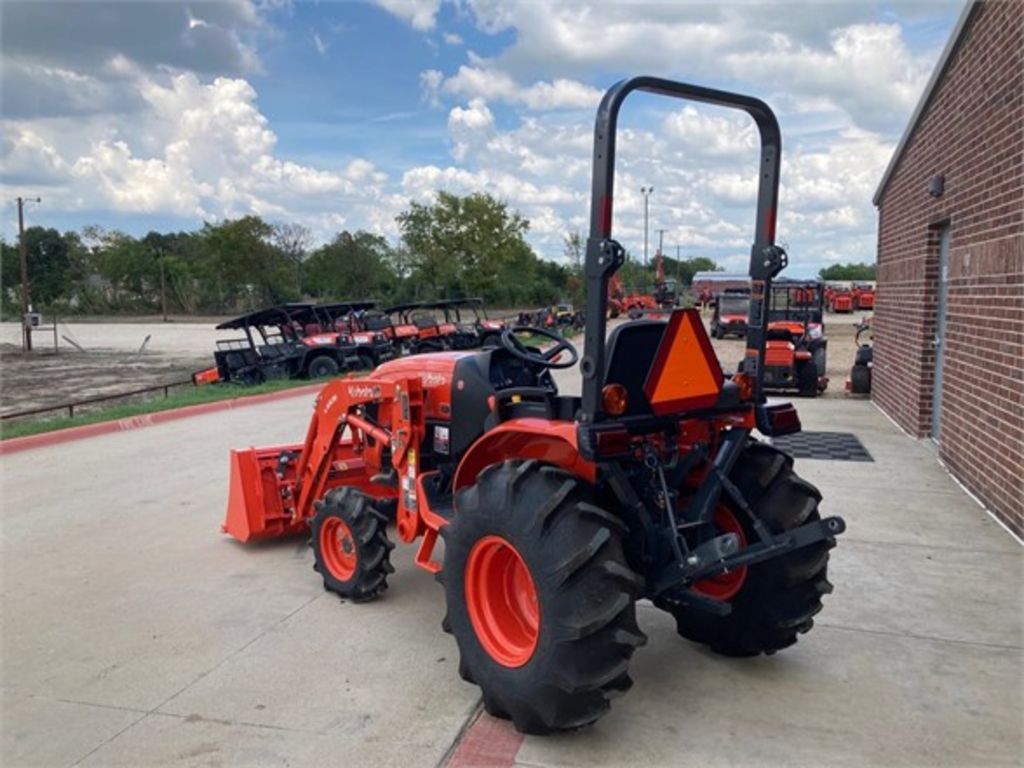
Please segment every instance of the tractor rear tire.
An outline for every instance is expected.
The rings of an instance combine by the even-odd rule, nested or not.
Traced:
[[[803,397],[815,397],[819,394],[818,381],[818,374],[817,367],[813,359],[800,362],[796,370],[797,379],[797,383],[799,395]]]
[[[773,653],[794,644],[799,636],[813,628],[813,618],[822,608],[822,597],[833,590],[827,578],[827,564],[834,539],[826,539],[748,568],[741,587],[729,600],[733,611],[724,616],[662,600],[655,603],[675,616],[678,633],[689,640],[708,645],[713,651],[727,656],[742,657]],[[776,535],[820,519],[818,508],[821,496],[816,487],[796,476],[790,456],[769,445],[751,442],[739,459],[730,477],[756,516]],[[747,542],[758,542],[757,533],[740,509],[729,509],[739,523]]]
[[[481,688],[485,709],[493,716],[510,719],[519,731],[536,735],[573,729],[593,723],[608,711],[610,699],[627,691],[632,683],[627,670],[634,649],[647,641],[636,622],[635,603],[644,581],[628,567],[622,544],[626,528],[617,517],[591,503],[590,487],[569,472],[533,461],[516,460],[493,465],[481,472],[476,484],[457,492],[453,522],[440,530],[445,540],[444,568],[438,576],[446,591],[447,613],[441,627],[454,635],[460,651],[459,675]]]
[[[812,358],[818,377],[825,377],[827,374],[827,352],[826,347],[820,346],[813,351]]]
[[[358,352],[359,368],[362,370],[371,371],[376,367],[374,358],[372,354],[365,352]]]
[[[315,557],[314,569],[322,575],[325,589],[355,602],[365,602],[376,598],[387,589],[387,575],[395,571],[389,560],[394,545],[386,536],[387,517],[376,509],[371,498],[353,488],[343,487],[330,491],[318,506],[311,525],[311,544]]]
[[[307,370],[309,378],[314,379],[324,378],[336,376],[339,371],[339,366],[337,361],[333,358],[327,355],[318,355],[309,362]]]

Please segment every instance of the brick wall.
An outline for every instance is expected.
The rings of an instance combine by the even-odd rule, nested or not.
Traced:
[[[931,433],[938,284],[939,232],[947,225],[951,233],[943,364],[943,397],[940,418],[940,456],[955,475],[1018,534],[1024,534],[1024,2],[982,2],[879,201],[878,265],[873,400],[911,434],[923,436]],[[928,180],[939,173],[945,176],[945,192],[939,199],[928,196]]]

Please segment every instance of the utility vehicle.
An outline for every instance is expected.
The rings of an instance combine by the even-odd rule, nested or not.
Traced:
[[[414,354],[451,349],[453,338],[457,331],[455,324],[445,320],[441,322],[432,310],[437,307],[428,302],[414,302],[386,308],[385,312],[398,320],[395,327],[411,328],[415,330],[415,334],[407,336],[404,341],[406,354]]]
[[[826,371],[827,363],[827,340],[824,322],[824,286],[817,281],[780,280],[771,286],[768,315],[767,340],[764,363],[764,389],[772,391],[786,391],[795,390],[803,397],[814,397],[826,389],[828,382]]]
[[[710,331],[714,338],[723,339],[731,335],[741,338],[745,337],[747,326],[747,320],[750,308],[750,296],[748,290],[742,289],[715,294],[712,304],[713,312],[710,324]]]
[[[331,330],[345,335],[355,345],[359,368],[371,368],[397,356],[393,342],[385,330],[371,327],[378,306],[378,302],[373,300],[338,302],[317,305],[311,309],[324,330]]]
[[[482,346],[495,346],[499,343],[501,333],[506,326],[502,321],[489,318],[482,298],[443,299],[429,305],[443,312],[446,324],[453,325],[456,329],[451,339],[451,348],[456,349],[469,349]]]
[[[208,383],[215,381],[255,384],[269,379],[302,377],[319,378],[330,376],[359,365],[357,347],[347,335],[323,330],[312,305],[307,303],[289,303],[263,309],[234,318],[217,325],[216,330],[235,330],[244,332],[244,337],[216,341],[214,370],[197,372],[192,378]]]
[[[644,597],[674,616],[680,635],[731,657],[770,654],[793,645],[812,625],[831,586],[826,574],[830,550],[845,526],[841,518],[819,516],[819,490],[796,475],[792,458],[759,438],[799,431],[799,418],[791,403],[766,404],[762,391],[767,295],[788,257],[774,242],[780,148],[779,128],[771,109],[759,99],[651,77],[620,81],[605,94],[596,118],[589,239],[586,248],[586,331],[582,352],[551,329],[506,327],[499,347],[429,354],[386,362],[364,380],[334,380],[321,391],[303,444],[234,451],[225,531],[243,541],[291,533],[311,535],[314,562],[326,588],[355,603],[378,598],[387,590],[393,536],[418,546],[414,561],[441,582],[448,611],[440,626],[455,637],[461,677],[481,688],[485,709],[530,734],[575,729],[598,720],[631,685],[629,659],[647,641],[636,620],[636,602]],[[637,90],[743,110],[753,118],[761,138],[757,207],[750,263],[752,289],[744,365],[730,381],[724,377],[696,309],[676,310],[667,321],[642,320],[621,324],[606,336],[607,284],[625,260],[625,250],[612,236],[617,115],[626,97]],[[550,370],[580,365],[582,396],[558,392]],[[542,351],[519,338],[525,332],[552,342]],[[397,522],[392,532],[384,509],[396,505]],[[694,703],[680,698],[680,717]]]

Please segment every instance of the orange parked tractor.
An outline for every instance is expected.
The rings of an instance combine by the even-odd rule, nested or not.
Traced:
[[[769,106],[754,98],[645,76],[619,82],[605,94],[596,119],[590,231],[586,249],[586,325],[582,357],[572,343],[546,328],[505,328],[499,347],[434,353],[385,363],[363,380],[333,380],[321,391],[303,444],[234,451],[225,531],[242,541],[310,532],[315,566],[327,589],[355,602],[381,597],[388,585],[393,534],[406,543],[419,542],[414,562],[441,582],[448,610],[441,627],[455,637],[461,677],[481,688],[485,709],[530,734],[572,729],[597,721],[631,685],[628,669],[633,652],[647,641],[636,622],[636,600],[647,598],[674,617],[680,635],[729,656],[751,656],[785,649],[810,628],[830,585],[826,573],[830,550],[846,526],[841,518],[819,516],[819,491],[796,475],[791,457],[754,436],[794,433],[801,425],[791,403],[767,405],[762,390],[767,296],[773,279],[787,264],[787,254],[774,243],[780,148],[779,126]],[[761,138],[759,189],[750,267],[752,289],[744,365],[732,381],[724,378],[696,309],[674,310],[667,321],[643,319],[620,325],[607,336],[608,282],[624,263],[625,249],[611,237],[617,118],[625,98],[636,90],[739,109],[753,117]],[[559,394],[550,371],[579,364],[583,396]],[[520,339],[522,331],[553,342],[544,352]],[[397,522],[391,534],[385,510],[397,503]]]
[[[843,285],[831,285],[827,290],[827,306],[831,312],[844,314],[854,311],[854,292],[848,283]]]
[[[854,306],[857,311],[867,310],[873,310],[875,302],[875,285],[872,283],[854,283],[852,294]]]

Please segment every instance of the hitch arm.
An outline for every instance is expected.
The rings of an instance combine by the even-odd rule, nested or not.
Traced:
[[[672,564],[662,572],[652,591],[654,596],[678,586],[710,578],[726,572],[753,565],[842,534],[847,529],[842,517],[834,516],[802,525],[792,530],[777,535],[735,552],[734,534],[725,534],[709,541],[692,551],[685,561]]]

